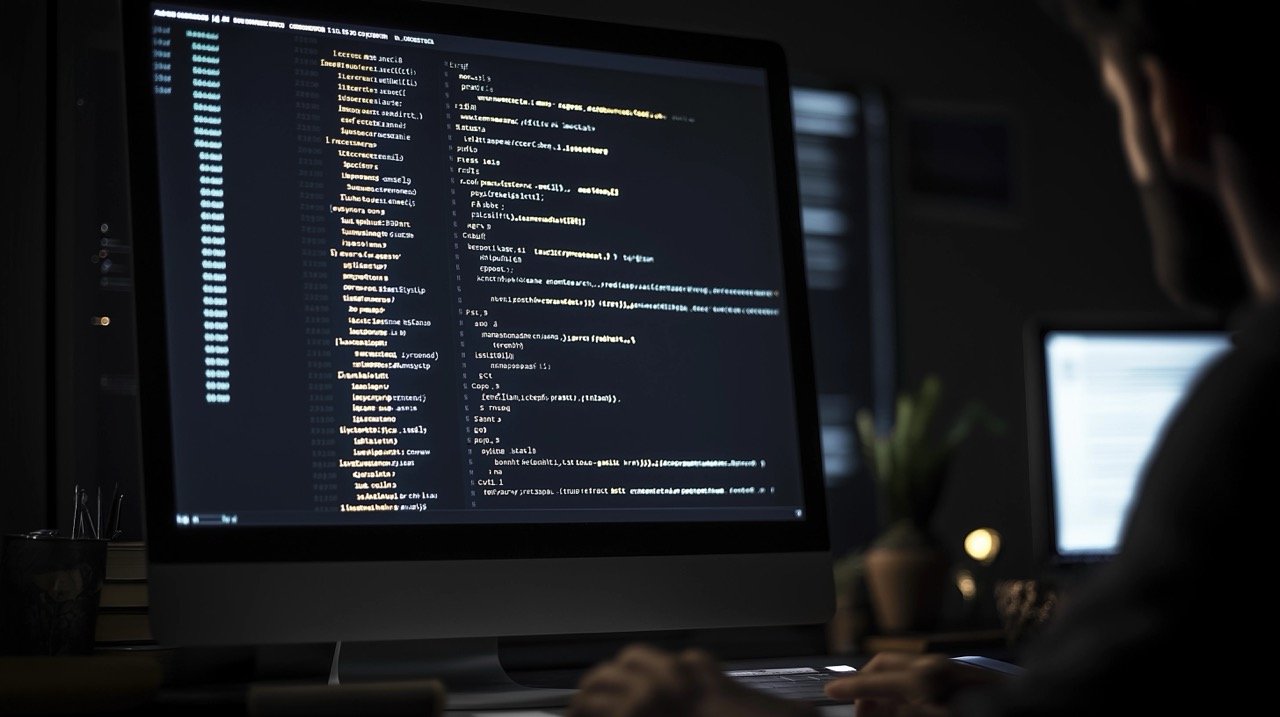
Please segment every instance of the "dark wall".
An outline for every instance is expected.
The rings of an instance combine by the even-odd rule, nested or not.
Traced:
[[[33,530],[45,526],[49,385],[47,315],[47,248],[42,239],[48,226],[45,205],[48,177],[46,170],[47,109],[45,92],[47,53],[45,3],[32,0],[4,0],[0,5],[0,97],[5,98],[0,118],[0,218],[0,244],[4,247],[0,265],[0,458],[0,533]]]
[[[942,417],[953,415],[967,399],[980,399],[1008,424],[1002,436],[977,435],[958,453],[934,528],[958,558],[962,537],[972,528],[990,525],[1005,535],[1005,551],[994,568],[997,575],[1023,575],[1034,570],[1030,548],[1029,486],[1021,333],[1024,322],[1038,313],[1064,311],[1173,311],[1156,286],[1149,263],[1145,229],[1120,151],[1114,111],[1099,90],[1095,72],[1078,42],[1034,3],[1021,0],[770,1],[764,2],[657,0],[486,2],[468,4],[771,38],[787,48],[795,79],[883,86],[891,99],[893,123],[900,130],[915,116],[995,116],[1005,118],[1014,135],[1013,167],[1017,201],[1010,212],[950,210],[911,194],[905,182],[907,149],[903,131],[895,139],[895,220],[901,384],[914,387],[927,372],[938,372],[945,384]],[[858,506],[835,506],[863,519],[869,512]]]

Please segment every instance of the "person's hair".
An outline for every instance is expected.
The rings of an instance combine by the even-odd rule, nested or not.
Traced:
[[[1191,87],[1205,105],[1206,117],[1216,130],[1230,135],[1253,150],[1267,146],[1266,136],[1275,131],[1268,104],[1270,70],[1275,64],[1271,43],[1280,37],[1268,18],[1272,10],[1271,3],[1254,0],[1043,0],[1048,9],[1078,33],[1095,56],[1100,42],[1109,41],[1134,58],[1151,54]]]

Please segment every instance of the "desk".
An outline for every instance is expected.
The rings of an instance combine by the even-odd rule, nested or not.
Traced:
[[[182,714],[186,717],[248,715],[247,697],[250,676],[225,655],[187,657],[158,651],[131,655],[113,654],[64,658],[0,657],[0,714],[99,714],[109,711],[126,716]],[[525,708],[517,709],[445,709],[444,715],[480,715],[486,717],[553,717],[564,714],[563,708]],[[820,706],[818,714],[850,717],[852,709],[848,705]],[[861,664],[862,660],[831,656],[812,659],[815,664]],[[191,681],[193,661],[199,660],[210,681],[203,684]],[[760,667],[780,660],[761,660],[748,663],[730,662],[727,667]],[[180,677],[186,684],[163,684],[166,677],[186,670]],[[323,678],[312,676],[301,681],[322,687]],[[803,664],[794,657],[781,660],[789,665]],[[359,710],[373,717],[377,712]]]
[[[133,716],[170,714],[223,716],[249,714],[250,678],[247,665],[240,662],[235,652],[185,654],[179,650],[152,650],[134,653],[114,653],[61,657],[0,657],[0,714],[95,714],[110,713]],[[459,709],[443,711],[449,715],[489,715],[511,717],[547,717],[564,714],[563,708],[522,708],[518,709]],[[310,694],[305,701],[324,700],[325,679],[312,674],[304,679],[272,680],[271,684],[284,687],[306,685]],[[418,691],[409,704],[418,705],[415,714],[432,714],[431,699]],[[729,664],[733,667],[765,667],[778,661],[766,660]],[[376,704],[359,703],[358,714],[377,715]],[[812,658],[819,663],[834,664],[833,660],[846,661],[840,658]],[[574,675],[559,675],[558,681],[576,680]],[[545,677],[529,681],[546,683],[553,678]],[[802,664],[794,660],[785,660],[788,665]],[[401,707],[406,701],[395,701],[394,706]],[[354,684],[349,687],[354,691],[362,685]],[[317,707],[313,714],[325,713]],[[833,713],[848,714],[846,709]],[[202,671],[205,681],[198,681]]]
[[[445,715],[461,717],[558,717],[564,714],[564,710],[493,710],[491,711],[447,711]],[[851,717],[854,709],[848,705],[832,705],[818,707],[819,714],[823,717]]]

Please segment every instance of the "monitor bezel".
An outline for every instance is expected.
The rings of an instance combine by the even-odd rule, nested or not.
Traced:
[[[1059,550],[1057,535],[1056,482],[1054,477],[1045,340],[1048,334],[1056,332],[1079,332],[1129,335],[1182,333],[1229,336],[1230,332],[1224,322],[1195,317],[1160,314],[1102,312],[1098,313],[1058,314],[1033,317],[1025,323],[1024,333],[1027,421],[1029,444],[1032,553],[1035,564],[1048,569],[1070,569],[1106,563],[1115,555],[1114,551],[1075,551],[1065,554]]]
[[[464,35],[756,67],[766,71],[773,124],[773,154],[777,171],[786,309],[790,329],[804,518],[784,521],[673,522],[275,527],[244,526],[178,527],[175,518],[168,396],[167,344],[164,314],[154,119],[150,78],[149,2],[125,2],[123,19],[136,277],[139,356],[146,533],[150,561],[179,563],[367,561],[370,545],[377,545],[380,560],[449,560],[825,552],[829,544],[799,214],[788,74],[783,48],[771,41],[442,4],[368,0],[359,3],[204,1],[165,4],[236,9],[268,14],[331,17],[336,21],[370,26],[415,27],[439,33]]]

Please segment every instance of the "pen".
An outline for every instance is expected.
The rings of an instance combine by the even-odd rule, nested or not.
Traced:
[[[119,528],[119,524],[121,516],[121,508],[124,496],[123,492],[118,494],[116,501],[116,510],[114,522],[112,526],[113,538],[119,535],[121,532]]]
[[[119,490],[118,483],[114,486],[110,495],[109,510],[106,524],[103,525],[103,530],[108,540],[112,540],[116,538],[119,533],[118,525],[120,518],[120,511],[123,495]]]
[[[90,534],[97,536],[98,529],[94,522],[88,506],[88,497],[87,490],[79,492],[79,502],[81,526],[81,537]]]

